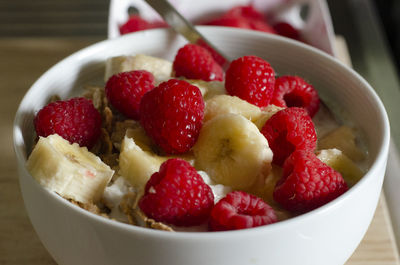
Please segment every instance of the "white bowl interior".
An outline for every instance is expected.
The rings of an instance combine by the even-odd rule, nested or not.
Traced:
[[[257,55],[267,60],[279,74],[296,74],[310,81],[319,92],[322,98],[331,106],[346,110],[344,115],[360,128],[364,135],[366,144],[369,151],[369,167],[373,173],[368,173],[360,182],[376,179],[379,186],[384,176],[377,176],[376,172],[380,172],[386,161],[389,139],[389,129],[388,120],[382,104],[370,86],[357,74],[326,54],[297,42],[288,40],[280,37],[242,30],[212,27],[199,27],[201,32],[233,59],[245,55]],[[157,56],[172,60],[176,52],[185,42],[182,38],[167,30],[151,30],[128,35],[120,38],[102,42],[89,47],[78,52],[65,59],[53,67],[40,78],[28,92],[21,103],[16,116],[14,130],[14,143],[18,161],[21,167],[25,165],[27,157],[33,142],[33,118],[35,114],[47,101],[52,95],[57,94],[64,98],[74,95],[78,95],[84,86],[90,84],[103,86],[104,61],[111,56],[126,55],[141,53]],[[309,217],[316,212],[322,218],[330,208],[335,207],[335,201],[307,215]],[[302,217],[297,217],[287,222],[295,227],[301,221]],[[30,177],[23,168],[20,178],[23,182]],[[374,210],[378,198],[377,194],[371,201]],[[137,227],[124,226],[126,230],[138,231]],[[77,216],[81,214],[80,209],[72,207]],[[106,220],[102,223],[113,226],[113,222]],[[366,213],[370,221],[373,211]],[[356,185],[354,189],[362,189],[362,185]],[[85,218],[99,218],[88,214]],[[365,232],[367,225],[357,233]],[[66,207],[71,208],[67,202],[62,202]],[[274,227],[278,229],[282,224],[277,223]],[[381,187],[375,187],[374,191],[379,191]],[[351,255],[351,248],[346,255]],[[148,230],[150,234],[157,231]],[[348,198],[351,194],[343,196]],[[30,209],[28,205],[28,214]]]

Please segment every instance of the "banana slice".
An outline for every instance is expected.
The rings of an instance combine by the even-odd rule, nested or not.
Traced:
[[[162,163],[168,159],[167,157],[162,157],[155,154],[149,151],[144,150],[135,143],[134,139],[127,136],[125,136],[122,142],[121,150],[119,158],[119,163],[120,169],[119,174],[125,178],[132,186],[138,189],[142,189],[150,178],[152,174],[158,171]]]
[[[146,133],[142,126],[139,126],[135,128],[127,128],[125,136],[134,140],[135,144],[139,146],[142,150],[150,153],[154,153],[154,152],[157,148],[156,146],[151,139]]]
[[[281,107],[279,107],[275,105],[271,104],[264,108],[263,108],[260,114],[256,120],[252,122],[257,126],[260,131],[264,125],[265,125],[266,121],[270,118],[276,113],[281,110],[285,108]]]
[[[193,85],[197,86],[200,90],[204,99],[206,100],[211,98],[217,95],[221,95],[226,94],[226,89],[225,91],[224,83],[220,81],[208,81],[193,79],[183,79]]]
[[[198,140],[193,148],[195,159],[195,167],[199,170],[203,170],[217,183],[232,187],[234,189],[245,189],[250,187],[261,178],[267,176],[271,168],[272,154],[267,141],[252,122],[240,115],[236,114],[224,114],[216,117],[206,122],[201,129]]]
[[[265,201],[271,206],[276,207],[274,206],[278,206],[278,204],[273,198],[273,192],[277,182],[281,179],[282,175],[282,168],[279,166],[272,164],[272,167],[269,173],[262,182],[254,184],[249,191],[249,192],[257,196],[262,198]]]
[[[241,99],[239,97],[227,95],[216,95],[210,99],[205,102],[205,113],[204,120],[205,122],[219,115],[228,114],[230,113],[242,115],[247,119],[251,121],[257,120],[261,114],[260,108]]]
[[[72,199],[76,201],[84,203],[97,202],[101,197],[105,188],[115,172],[110,167],[102,162],[100,158],[88,151],[86,147],[80,147],[77,143],[71,144],[59,135],[55,134],[47,137],[40,137],[27,162],[27,167],[32,176],[43,186],[47,189],[56,192],[66,199]]]
[[[355,130],[351,128],[346,126],[341,126],[328,134],[318,141],[318,149],[322,150],[323,149],[330,149],[335,148],[340,150],[348,157],[352,160],[357,162],[362,161],[365,157],[364,152],[357,146],[356,139],[356,135]]]
[[[106,62],[106,67],[104,80],[106,81],[113,75],[117,73],[122,72],[136,70],[145,70],[151,72],[154,76],[157,84],[170,78],[172,71],[172,62],[159,58],[141,54],[133,56],[121,56],[109,58]]]
[[[120,155],[119,158],[119,163],[120,169],[119,174],[125,178],[132,186],[139,189],[143,188],[153,173],[159,171],[160,165],[165,161],[171,158],[178,157],[187,161],[193,165],[194,163],[194,157],[191,152],[175,156],[162,156],[158,155],[154,152],[157,148],[147,135],[142,127],[133,128],[127,129],[126,134],[122,142]]]
[[[152,154],[154,155],[158,154],[162,151],[161,150],[151,139],[146,133],[142,126],[139,126],[135,127],[126,129],[125,137],[126,136],[134,140],[135,144],[139,146],[142,150]],[[188,152],[186,153],[177,155],[167,156],[159,156],[166,159],[173,158],[180,158],[187,161],[188,162],[193,165],[194,163],[194,156],[192,152]]]
[[[223,95],[227,94],[227,91],[226,91],[224,82],[216,81],[210,81],[205,83],[207,83],[207,90],[205,95],[204,96],[204,100],[206,100],[210,99],[215,96],[219,95]]]
[[[323,162],[342,174],[343,177],[348,185],[352,186],[359,181],[363,177],[363,173],[359,167],[341,151],[337,149],[333,148],[333,149],[322,150],[317,153],[317,157]]]
[[[208,82],[206,81],[194,79],[186,79],[184,78],[182,79],[193,85],[199,88],[200,91],[203,97],[204,97],[207,92],[208,88]]]

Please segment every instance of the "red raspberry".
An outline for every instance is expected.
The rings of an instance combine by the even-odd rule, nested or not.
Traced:
[[[307,110],[308,114],[312,117],[315,115],[319,108],[319,104],[320,102],[319,98],[318,93],[313,86],[301,78],[297,76],[283,76],[277,78],[275,82],[275,88],[273,97],[270,103],[282,107],[301,107]]]
[[[279,22],[273,25],[273,29],[280,35],[283,36],[296,40],[300,40],[300,34],[298,30],[288,23],[284,22]]]
[[[111,76],[107,82],[105,87],[105,91],[107,98],[114,107],[123,114],[127,117],[132,119],[139,120],[139,108],[141,99],[145,93],[153,89],[155,84],[154,77],[151,73],[144,70],[139,70],[137,71],[123,72]]]
[[[204,116],[204,102],[200,90],[196,87],[183,80],[171,79],[162,83],[158,86],[144,95],[140,104],[140,120],[142,125],[147,133],[154,141],[158,145],[168,154],[175,154],[184,153],[190,150],[197,140],[202,124]]]
[[[277,218],[273,209],[261,199],[255,196],[242,191],[234,191],[229,193],[215,205],[211,212],[211,215],[209,223],[210,229],[214,231],[237,230],[265,225],[277,222]]]
[[[242,17],[247,19],[248,20],[261,20],[261,21],[265,20],[265,18],[263,14],[258,10],[251,5],[243,5],[245,6],[238,5],[240,6],[236,6],[227,11],[224,15],[224,17]]]
[[[281,167],[285,160],[290,154],[296,150],[302,150],[313,151],[316,147],[317,136],[314,125],[310,117],[304,109],[295,107],[291,107],[282,110],[274,114],[265,124],[261,130],[261,132],[266,138],[273,153],[273,162]]]
[[[275,187],[273,195],[275,200],[283,206],[287,210],[301,213],[309,211],[325,204],[336,198],[348,190],[347,185],[339,172],[337,172],[317,158],[313,152],[299,150],[292,153],[286,160],[283,167],[283,173],[282,177],[278,182]]]
[[[250,29],[250,26],[247,20],[241,17],[221,17],[212,20],[205,23],[203,24],[206,25],[219,26],[232,27],[239,28]]]
[[[249,21],[249,25],[251,29],[268,33],[275,34],[276,34],[276,32],[270,25],[263,21],[259,20],[251,20],[253,21]]]
[[[233,96],[237,96],[240,98],[260,107],[264,107],[268,105],[272,97],[274,89],[275,79],[275,72],[268,62],[256,56],[244,56],[232,61],[226,73],[225,86],[228,93]]]
[[[152,175],[145,187],[145,193],[139,202],[140,209],[149,217],[159,222],[163,222],[179,226],[189,226],[201,224],[207,220],[214,204],[214,196],[210,187],[204,182],[202,178],[192,166],[187,162],[181,159],[169,159],[161,165],[160,170]]]
[[[124,24],[120,26],[119,30],[121,35],[133,32],[139,31],[156,28],[163,28],[168,27],[168,23],[167,25],[164,21],[158,21],[150,22],[137,15],[133,15],[129,17],[129,18]]]
[[[150,28],[166,28],[170,26],[164,21],[154,21],[150,23]]]
[[[269,25],[265,22],[264,15],[254,8],[254,7],[250,5],[248,6],[237,6],[231,9],[221,16],[208,22],[204,23],[206,25],[210,25],[232,27],[248,29],[256,30],[271,33],[276,33],[274,29]]]
[[[46,137],[52,134],[57,134],[72,143],[77,143],[81,146],[85,146],[90,148],[96,143],[100,136],[101,130],[101,115],[93,105],[92,101],[84,98],[73,98],[69,100],[52,102],[41,109],[37,114],[34,120],[35,129],[38,136]]]
[[[200,46],[201,46],[207,50],[212,56],[215,61],[221,66],[222,66],[227,63],[229,63],[225,58],[218,53],[205,42],[204,40],[200,39],[195,43]]]
[[[247,22],[248,24],[246,28],[271,33],[276,33],[274,29],[268,24],[267,25],[265,17],[259,10],[255,9],[252,5],[247,5],[243,6],[238,6],[234,7],[227,12],[224,16],[224,17],[231,18],[235,17],[237,18],[241,18]]]
[[[129,33],[138,31],[145,30],[152,28],[151,23],[137,15],[133,15],[129,17],[129,18],[124,24],[120,26],[119,30],[121,35]]]
[[[192,44],[186,44],[185,46],[179,49],[174,60],[173,65],[173,69],[175,72],[175,76],[179,77],[181,76],[185,77],[189,79],[200,79],[206,81],[222,81],[224,73],[221,67],[214,59],[211,53],[206,49],[198,45]]]

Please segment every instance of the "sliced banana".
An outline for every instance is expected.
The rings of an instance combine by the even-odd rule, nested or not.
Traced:
[[[281,107],[279,107],[275,105],[271,104],[266,107],[262,109],[260,114],[257,119],[253,121],[256,126],[257,126],[260,131],[264,125],[265,125],[266,121],[270,118],[276,113],[281,110],[285,108]]]
[[[172,68],[172,62],[156,57],[140,54],[133,56],[121,56],[109,58],[106,62],[105,76],[104,78],[105,82],[113,75],[117,73],[136,70],[145,70],[151,72],[154,76],[157,84],[170,78],[171,78]]]
[[[195,159],[195,167],[199,170],[203,170],[217,183],[232,187],[234,189],[245,189],[250,187],[261,178],[263,178],[268,175],[271,168],[272,154],[267,141],[252,122],[240,115],[236,114],[224,114],[216,117],[206,122],[201,129],[198,140],[193,148]]]
[[[288,211],[284,209],[274,200],[273,195],[274,190],[277,183],[281,180],[282,176],[282,167],[272,164],[272,168],[270,172],[266,178],[265,178],[263,183],[257,183],[250,188],[249,192],[261,198],[271,206],[274,210],[278,218],[278,220],[282,221],[291,218],[293,215]]]
[[[208,88],[208,82],[206,81],[194,79],[186,79],[184,78],[182,79],[193,85],[199,88],[200,91],[203,97],[204,97],[207,92]]]
[[[340,172],[346,182],[349,186],[353,186],[356,183],[363,177],[363,173],[359,167],[341,151],[337,149],[333,148],[334,149],[321,150],[317,153],[317,157],[323,162],[331,167],[337,171]]]
[[[251,187],[252,188],[248,191],[255,195],[262,198],[265,201],[269,204],[274,207],[278,205],[273,198],[273,192],[277,182],[281,179],[282,175],[282,168],[279,166],[272,164],[272,167],[269,173],[261,183],[257,183]]]
[[[365,153],[357,146],[356,139],[356,135],[355,130],[347,126],[341,126],[326,135],[318,141],[318,149],[322,150],[323,149],[330,149],[335,148],[340,150],[348,157],[352,160],[357,162],[362,161],[365,157]]]
[[[43,186],[47,189],[56,192],[66,199],[72,199],[76,201],[84,203],[97,202],[101,197],[105,188],[111,179],[114,173],[109,166],[102,162],[100,158],[88,151],[86,147],[80,147],[77,143],[71,144],[59,135],[55,134],[47,137],[40,137],[27,162],[27,167],[32,176]]]
[[[142,150],[150,153],[154,153],[154,151],[156,148],[156,146],[151,139],[146,133],[142,126],[138,126],[134,128],[127,128],[125,136],[134,140],[135,144],[139,146]]]
[[[208,86],[207,87],[207,91],[204,97],[204,100],[206,100],[210,99],[215,96],[219,95],[223,95],[227,94],[227,91],[226,91],[224,82],[216,81],[211,81],[207,82]]]
[[[216,95],[210,99],[205,102],[205,113],[204,120],[205,122],[219,115],[228,114],[230,113],[237,114],[244,116],[247,120],[253,121],[257,120],[261,114],[260,108],[250,103],[235,96],[225,95]]]
[[[158,171],[162,163],[168,159],[178,157],[187,161],[193,165],[194,163],[194,158],[193,154],[189,152],[181,155],[173,156],[162,156],[158,155],[153,151],[157,148],[147,135],[142,127],[133,128],[127,129],[126,134],[122,142],[120,155],[119,158],[119,165],[120,169],[119,174],[125,178],[132,186],[138,189],[142,189],[150,178],[152,174]]]
[[[183,79],[193,85],[197,86],[200,90],[204,99],[206,100],[211,98],[217,95],[221,95],[226,94],[226,89],[225,91],[224,83],[220,81],[208,81],[193,79]]]
[[[119,174],[125,178],[132,186],[138,189],[142,189],[150,178],[152,174],[158,171],[162,163],[168,159],[167,157],[162,157],[155,154],[149,151],[143,150],[140,146],[135,143],[134,139],[127,136],[125,136],[122,142],[121,150],[119,158],[119,163],[120,169]]]

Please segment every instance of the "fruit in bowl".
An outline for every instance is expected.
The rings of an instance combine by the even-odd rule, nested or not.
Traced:
[[[325,153],[326,161],[332,160],[331,155],[336,157],[338,172],[315,156],[317,137],[312,117],[318,112],[320,102],[318,94],[314,87],[299,76],[282,76],[276,79],[274,69],[268,62],[257,56],[244,56],[233,60],[226,72],[225,83],[223,70],[209,51],[198,45],[186,44],[177,51],[173,63],[146,55],[144,61],[137,56],[109,58],[106,65],[106,73],[114,73],[107,81],[104,88],[99,87],[86,93],[88,98],[73,98],[65,101],[59,100],[47,104],[36,115],[34,121],[36,134],[40,137],[27,162],[27,167],[32,176],[47,189],[79,204],[89,205],[103,216],[116,216],[115,212],[120,212],[130,224],[140,225],[143,218],[159,224],[160,228],[172,230],[169,226],[188,227],[208,224],[208,230],[232,230],[249,228],[281,221],[283,217],[277,218],[275,211],[285,212],[285,218],[314,209],[327,203],[347,191],[348,186],[341,172],[350,172],[348,168],[357,169],[345,178],[356,180],[363,176],[360,168],[339,149],[319,150]],[[337,131],[336,121],[326,114],[317,127],[332,125],[331,133]],[[165,74],[171,77],[155,86],[155,80],[162,80],[163,76],[157,75],[160,64],[169,69]],[[242,191],[226,194],[215,194],[210,186],[221,185],[225,191],[233,190]],[[208,94],[210,81],[216,81],[220,88],[219,94]],[[136,201],[131,205],[119,197],[129,198],[127,191],[135,196]],[[357,136],[352,132],[340,136],[346,143]],[[332,147],[340,148],[329,134],[321,140],[331,143]],[[117,122],[130,123],[132,127],[120,132]],[[259,121],[262,109],[269,108],[269,117]],[[350,147],[353,152],[364,153],[354,142]],[[92,103],[100,100],[104,102],[97,110]],[[271,198],[272,207],[260,198]],[[74,143],[89,148],[91,152],[84,148],[73,147]],[[143,149],[152,160],[143,159]],[[108,118],[104,117],[101,125],[101,113],[109,113]],[[173,156],[184,154],[186,161]],[[121,134],[124,138],[113,139],[115,134]],[[114,194],[122,184],[124,191]],[[58,158],[49,160],[49,153]],[[202,90],[198,87],[196,82],[202,82]],[[115,160],[110,162],[107,156],[113,156]],[[223,197],[222,203],[213,198]],[[100,167],[93,167],[88,161]],[[101,164],[100,157],[107,165]],[[256,126],[256,120],[261,128]]]
[[[388,144],[388,128],[387,119],[381,103],[367,83],[352,71],[329,57],[311,48],[279,38],[252,32],[231,29],[201,28],[204,34],[218,45],[224,45],[226,52],[236,59],[251,54],[264,58],[281,77],[295,73],[312,83],[327,105],[336,104],[334,109],[344,110],[341,116],[345,120],[349,119],[365,136],[365,143],[368,149],[367,172],[357,183],[348,190],[340,188],[340,197],[316,209],[319,205],[313,204],[307,207],[289,204],[297,213],[308,212],[284,221],[275,222],[281,217],[269,213],[276,205],[269,205],[269,195],[263,201],[249,194],[270,194],[269,185],[264,189],[253,190],[253,184],[259,183],[258,177],[246,184],[236,180],[228,185],[208,172],[204,169],[214,182],[246,191],[236,191],[222,199],[216,206],[234,202],[237,196],[243,200],[253,201],[267,217],[269,224],[250,229],[235,231],[204,233],[170,233],[125,224],[97,216],[73,205],[59,196],[42,188],[27,171],[25,165],[29,152],[33,146],[33,133],[32,116],[45,105],[50,95],[59,94],[63,97],[83,92],[77,90],[87,83],[103,84],[104,65],[107,58],[127,54],[136,54],[140,53],[161,56],[167,43],[173,52],[183,46],[184,41],[167,30],[158,30],[130,36],[98,44],[69,57],[47,73],[33,86],[23,101],[16,119],[15,138],[16,152],[21,164],[21,186],[28,212],[33,224],[45,246],[60,264],[127,264],[134,260],[139,264],[163,264],[167,261],[176,264],[251,264],[255,262],[278,264],[342,264],[348,258],[359,242],[366,230],[374,212],[382,183]],[[130,180],[134,185],[145,185],[145,194],[139,202],[144,208],[151,207],[146,198],[158,193],[158,184],[168,185],[164,180],[186,183],[173,176],[175,168],[183,168],[185,175],[197,176],[189,162],[193,159],[190,155],[163,149],[165,153],[154,153],[153,144],[147,145],[140,126],[121,136],[121,148],[141,150],[141,156],[163,165],[149,182],[140,179]],[[207,119],[200,129],[197,141],[192,146],[194,150],[194,168],[199,154],[206,153],[197,151],[196,143],[202,139],[202,129],[207,128],[215,135],[215,128],[224,128],[223,123],[244,126],[255,135],[261,135],[260,143],[266,142],[274,154],[272,141],[259,132],[269,135],[264,127],[275,120],[283,130],[289,130],[281,124],[291,109],[303,120],[310,116],[305,109],[293,107],[276,107],[274,116],[267,109],[251,108],[261,121],[251,121],[251,114],[240,114],[240,104],[234,104],[236,112],[213,116],[212,111],[204,115]],[[324,147],[318,156],[308,150],[298,150],[283,158],[283,173],[290,182],[300,170],[296,165],[299,161],[311,161],[310,168],[326,171],[321,160],[330,163],[341,159],[340,151],[329,151],[329,141],[324,141]],[[216,102],[215,106],[220,106],[218,99],[225,103],[226,95],[217,95],[215,87],[211,86],[211,97],[207,99],[207,93],[201,96],[201,89],[194,90],[197,97]],[[200,178],[195,177],[196,188],[210,201],[210,191]],[[282,161],[277,161],[278,168],[270,163],[273,157],[265,155],[266,172],[279,171]],[[212,221],[210,225],[215,230],[220,230],[219,214],[211,210]],[[182,80],[174,81],[169,80],[156,86],[162,88],[172,81],[175,87],[184,82],[186,87],[196,87]],[[279,197],[289,191],[288,186],[278,182],[281,191]],[[69,73],[54,85],[54,80],[58,80],[60,71]],[[333,172],[331,179],[339,180],[335,186],[342,187],[342,182]],[[180,158],[159,160],[168,153]],[[280,251],[290,248],[292,255],[279,255]],[[343,175],[353,176],[353,171],[340,169]],[[162,56],[172,62],[175,52]],[[158,41],[149,43],[147,37],[150,33]],[[143,219],[150,226],[162,226],[147,219]],[[318,134],[333,135],[322,128]],[[277,179],[266,178],[261,180],[275,182]],[[142,97],[150,97],[155,88]],[[119,126],[130,126],[122,121]],[[108,181],[109,175],[104,174],[104,179]],[[115,45],[120,49],[109,49]],[[59,242],[60,236],[65,242]],[[318,256],[314,253],[318,247]],[[374,118],[374,125],[369,121]],[[69,247],[64,248],[66,241]],[[336,250],[333,256],[331,250]]]

